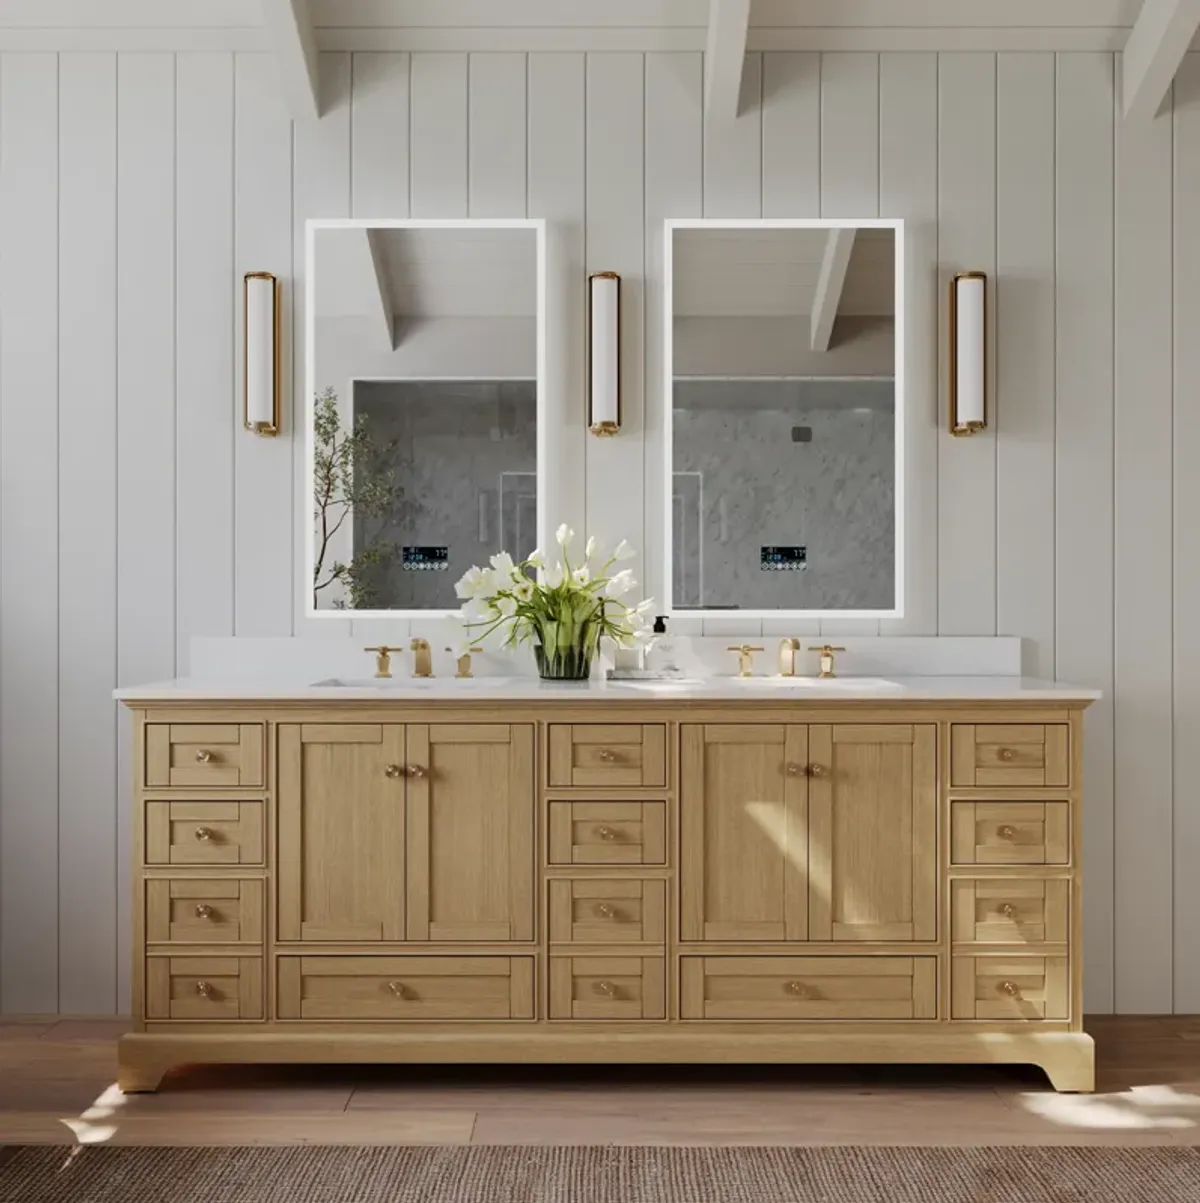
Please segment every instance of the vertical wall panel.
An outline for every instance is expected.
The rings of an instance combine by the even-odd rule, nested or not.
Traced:
[[[58,186],[58,66],[55,54],[7,54],[0,61],[0,260],[9,284],[0,300],[0,395],[5,400],[0,427],[0,703],[4,723],[0,751],[0,784],[5,802],[0,824],[0,1009],[18,1012],[56,1011],[58,1003],[58,863],[58,555],[58,404],[59,394],[57,194]]]
[[[121,54],[118,58],[117,125],[117,514],[118,684],[135,684],[168,678],[176,672],[175,296],[175,60],[168,54]],[[118,725],[123,733],[118,745],[118,874],[117,909],[119,998],[128,994],[130,795],[131,774],[127,718]]]
[[[585,312],[583,279],[585,275],[585,57],[581,54],[532,54],[528,66],[528,214],[547,220],[547,293],[546,320],[548,393],[545,472],[549,523],[565,522],[579,532],[586,527],[586,450],[584,362]]]
[[[321,53],[319,63],[324,110],[320,121],[301,121],[294,124],[292,345],[294,396],[303,402],[295,406],[293,470],[294,498],[294,557],[305,586],[294,590],[294,631],[296,635],[333,637],[344,636],[352,630],[349,620],[304,617],[312,583],[307,558],[307,546],[312,518],[312,502],[307,490],[307,467],[305,441],[305,416],[312,405],[305,374],[305,313],[304,290],[306,220],[350,216],[350,55],[342,53]]]
[[[293,613],[301,586],[294,531],[299,495],[295,493],[293,452],[301,453],[304,404],[304,375],[293,376],[293,364],[301,360],[290,353],[293,309],[300,304],[301,275],[292,276],[292,127],[279,89],[274,61],[267,55],[238,54],[235,63],[235,169],[234,192],[235,269],[230,288],[235,301],[233,406],[234,446],[235,633],[240,636],[286,636],[292,633]],[[242,429],[244,419],[243,276],[249,271],[269,271],[279,279],[282,310],[282,435],[274,438],[260,437]]]
[[[763,55],[762,80],[762,214],[766,217],[816,217],[820,215],[821,104],[821,55],[816,53],[767,53]]]
[[[351,206],[353,216],[371,218],[403,218],[409,215],[409,129],[410,56],[406,53],[357,53],[352,56],[352,86],[351,115],[353,155],[351,165]]]
[[[1054,55],[1044,54],[1001,54],[997,62],[997,258],[994,294],[996,311],[996,572],[998,633],[1026,638],[1024,669],[1039,677],[1054,676],[1054,588],[1055,280],[1055,127],[1045,116],[1055,108]]]
[[[1172,314],[1172,121],[1166,120],[1117,122],[1116,162],[1115,653],[1115,838],[1120,852],[1115,873],[1116,1010],[1122,1013],[1163,1013],[1172,1006],[1172,791]]]
[[[937,280],[937,110],[938,78],[936,54],[885,54],[880,56],[879,91],[880,126],[879,203],[881,217],[904,217],[906,224],[906,344],[905,496],[904,505],[906,574],[903,618],[881,622],[882,634],[931,635],[937,633],[938,501],[937,487],[939,420],[936,353],[938,301]]]
[[[468,184],[469,216],[474,217],[520,217],[525,215],[527,182],[526,55],[522,53],[471,54],[469,61],[469,93]]]
[[[587,437],[587,530],[608,546],[643,529],[644,498],[642,477],[644,429],[643,393],[644,291],[644,56],[639,54],[588,54],[587,59],[586,126],[586,271],[614,270],[622,276],[621,433],[613,438]],[[630,564],[639,580],[644,580],[644,560],[642,555]]]
[[[980,269],[989,275],[989,333],[988,396],[995,413],[995,305],[991,291],[995,282],[995,55],[954,53],[939,55],[939,262],[940,394],[944,403],[948,393],[947,356],[948,288],[955,272]],[[938,472],[939,510],[939,633],[945,635],[994,635],[996,631],[996,436],[993,428],[969,438],[940,437]]]
[[[116,865],[127,850],[116,847],[116,704],[110,696],[116,681],[116,433],[117,429],[115,311],[116,289],[116,54],[65,54],[60,57],[59,118],[59,504],[58,845],[60,922],[58,935],[59,1009],[68,1014],[103,1014],[116,1009]]]
[[[234,394],[233,333],[235,288],[233,274],[233,60],[230,54],[178,54],[176,68],[176,392],[177,570],[176,662],[181,672],[188,672],[191,637],[233,634],[234,441],[238,427]]]
[[[666,411],[671,402],[671,391],[665,380],[664,325],[665,282],[663,277],[664,221],[669,218],[699,217],[703,202],[703,59],[699,54],[653,54],[646,57],[645,146],[646,333],[645,386],[645,439],[643,471],[645,494],[642,540],[645,562],[645,591],[667,606],[672,586],[665,573],[666,531],[666,508],[671,491],[663,434]]]
[[[1057,231],[1055,509],[1056,531],[1056,677],[1103,690],[1105,696],[1087,711],[1084,748],[1085,1004],[1089,1012],[1110,1012],[1113,1004],[1113,295],[1113,56],[1106,54],[1065,54],[1057,57],[1056,226]]]
[[[467,113],[468,57],[464,54],[425,53],[412,55],[411,64],[411,155],[410,170],[412,215],[416,217],[451,218],[467,216],[468,128]]]
[[[1173,831],[1174,847],[1174,1011],[1200,1013],[1200,965],[1193,917],[1200,915],[1200,793],[1200,753],[1195,744],[1200,727],[1200,571],[1200,543],[1195,530],[1200,507],[1200,407],[1200,195],[1200,54],[1187,55],[1175,80],[1174,309],[1174,400],[1173,423],[1174,465],[1174,779]]]
[[[762,210],[762,55],[753,53],[745,55],[738,117],[706,115],[704,121],[703,204],[705,217],[760,217]]]

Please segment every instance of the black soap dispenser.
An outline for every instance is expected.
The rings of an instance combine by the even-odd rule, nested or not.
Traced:
[[[675,642],[667,634],[667,616],[659,615],[655,619],[652,629],[653,637],[647,660],[647,667],[654,675],[670,677],[681,676],[681,670],[677,663]]]

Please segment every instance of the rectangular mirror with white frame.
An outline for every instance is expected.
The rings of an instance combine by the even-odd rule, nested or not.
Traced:
[[[443,617],[459,610],[454,585],[469,565],[482,563],[501,546],[521,557],[546,541],[545,224],[535,219],[387,220],[310,220],[306,230],[306,421],[308,551],[304,582],[310,616]]]
[[[902,220],[688,219],[665,222],[665,466],[665,581],[672,613],[753,617],[899,617],[903,609],[904,245]]]

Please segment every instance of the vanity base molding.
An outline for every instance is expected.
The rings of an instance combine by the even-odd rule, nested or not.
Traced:
[[[670,1064],[1026,1064],[1041,1067],[1059,1092],[1091,1092],[1094,1088],[1094,1041],[1085,1032],[1004,1030],[934,1032],[898,1026],[864,1028],[860,1025],[828,1025],[802,1032],[759,1024],[697,1030],[626,1028],[606,1024],[602,1031],[537,1030],[528,1032],[488,1030],[480,1026],[363,1033],[340,1030],[320,1033],[180,1034],[131,1033],[120,1039],[118,1084],[123,1092],[154,1091],[169,1068],[190,1063],[284,1064]]]

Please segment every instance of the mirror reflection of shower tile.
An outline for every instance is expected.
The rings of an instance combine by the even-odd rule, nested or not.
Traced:
[[[499,484],[501,537],[499,549],[508,550],[516,560],[526,560],[537,548],[537,486],[536,472],[507,472],[501,474]]]
[[[699,472],[674,472],[673,477],[672,563],[673,567],[672,596],[677,607],[700,607],[703,603],[703,576],[704,570],[703,547],[703,474]]]

